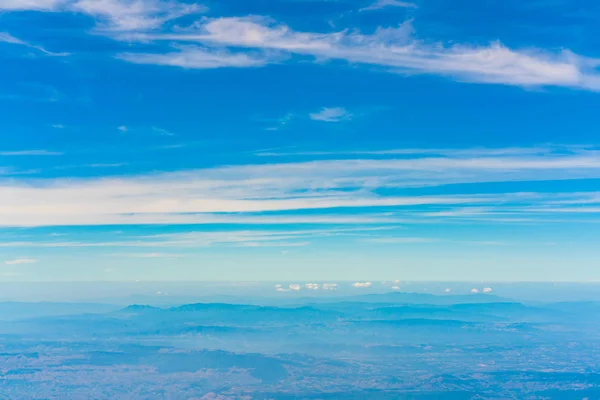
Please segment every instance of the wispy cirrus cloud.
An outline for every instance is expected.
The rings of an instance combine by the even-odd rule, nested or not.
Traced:
[[[310,119],[317,121],[330,122],[340,122],[345,120],[349,120],[352,116],[345,108],[341,107],[323,107],[320,111],[313,113],[309,114]]]
[[[366,238],[361,240],[364,242],[371,243],[394,244],[409,244],[426,243],[430,243],[439,241],[439,239],[432,238],[414,237],[377,237],[375,238]]]
[[[205,12],[207,8],[199,4],[170,1],[152,0],[131,0],[127,1],[119,0],[79,0],[68,3],[68,9],[95,17],[99,23],[97,29],[112,31],[145,31],[155,29],[160,27],[166,22],[189,14]]]
[[[15,37],[6,32],[0,32],[0,43],[5,43],[24,46],[30,48],[34,49],[46,55],[51,56],[58,56],[58,57],[71,55],[70,53],[64,52],[53,52],[46,50],[43,46],[35,45]]]
[[[20,150],[16,151],[0,151],[0,156],[59,156],[64,154],[61,152],[52,151],[46,150]]]
[[[118,58],[132,63],[171,66],[193,69],[236,68],[261,67],[275,60],[259,53],[232,52],[228,50],[207,48],[195,46],[178,46],[177,51],[164,53],[123,53],[118,55]]]
[[[160,135],[165,136],[174,136],[176,135],[172,132],[166,129],[154,126],[153,125],[152,130],[155,132]]]
[[[410,8],[414,9],[418,8],[417,4],[411,2],[395,0],[378,0],[368,6],[359,9],[359,11],[373,11],[391,7],[406,8]]]
[[[202,18],[188,25],[174,26],[170,23],[181,17],[204,12],[206,7],[195,4],[156,0],[28,0],[22,1],[8,0],[0,4],[0,8],[9,11],[29,10],[74,12],[87,15],[98,21],[95,32],[118,40],[141,44],[165,42],[175,50],[148,52],[131,51],[116,56],[131,63],[173,66],[186,68],[255,67],[281,62],[287,58],[305,60],[340,60],[355,64],[378,66],[390,72],[404,75],[419,74],[437,75],[463,82],[510,85],[525,87],[540,87],[551,86],[596,91],[600,90],[600,59],[578,55],[568,50],[554,51],[533,48],[525,49],[512,49],[498,41],[485,45],[473,45],[466,43],[448,43],[417,39],[414,35],[411,20],[394,27],[380,27],[371,33],[363,33],[352,27],[340,31],[326,32],[298,31],[285,24],[262,17],[236,17]],[[365,10],[389,7],[413,7],[413,3],[396,0],[379,0]]]
[[[161,0],[1,0],[0,5],[0,10],[11,11],[32,11],[59,12],[72,12],[84,14],[93,17],[97,23],[97,30],[106,32],[135,31],[146,31],[158,28],[167,22],[189,14],[206,12],[207,7],[200,4]]]
[[[65,3],[65,0],[2,0],[0,3],[0,10],[17,11],[24,11],[28,10],[41,11],[52,11],[56,10]]]
[[[188,232],[165,234],[129,236],[122,235],[118,241],[87,240],[75,241],[62,241],[43,239],[35,241],[0,241],[0,247],[10,247],[14,248],[23,247],[58,248],[100,247],[115,248],[197,248],[217,246],[234,247],[291,247],[306,246],[310,244],[306,239],[328,238],[346,234],[350,235],[359,234],[363,232],[374,232],[381,229],[365,227],[361,228],[319,228],[294,230],[286,229],[246,229],[204,230],[199,230]],[[127,254],[129,256],[143,258],[158,258],[164,256],[175,256],[171,253],[157,252],[148,253],[144,252]]]
[[[20,259],[16,259],[8,260],[4,261],[4,264],[9,265],[13,265],[28,264],[37,263],[38,260],[29,258],[22,258]]]
[[[323,215],[287,215],[281,218],[286,221],[357,221],[399,221],[399,216],[372,215],[352,216],[330,213],[326,210],[350,208],[364,210],[391,207],[399,211],[406,208],[405,215],[426,219],[456,216],[458,211],[463,216],[513,218],[505,212],[501,215],[488,207],[510,203],[521,208],[520,212],[547,207],[544,201],[590,199],[580,194],[507,193],[436,195],[399,195],[396,191],[402,188],[422,188],[461,183],[532,181],[595,178],[600,177],[600,159],[596,150],[581,150],[569,153],[534,153],[516,156],[513,152],[490,155],[465,152],[459,155],[405,157],[401,158],[310,160],[300,162],[225,166],[169,173],[157,173],[107,178],[53,179],[9,181],[0,182],[0,224],[6,226],[23,226],[124,224],[207,223],[211,221],[271,221],[277,217],[251,214],[282,211],[323,210]],[[447,208],[462,206],[462,210]]]
[[[557,53],[547,52],[538,49],[528,50],[513,50],[498,42],[485,46],[475,46],[464,44],[449,45],[416,40],[412,34],[413,29],[410,20],[397,27],[387,28],[380,27],[373,34],[363,34],[354,30],[326,33],[296,31],[286,25],[274,23],[266,18],[249,18],[223,17],[203,20],[186,29],[177,32],[152,34],[141,33],[124,35],[123,40],[186,42],[200,43],[204,46],[245,48],[261,51],[268,57],[270,52],[280,58],[282,53],[325,59],[344,60],[351,63],[375,65],[387,68],[391,72],[403,74],[432,74],[446,76],[460,81],[521,86],[559,86],[590,90],[600,90],[600,75],[597,69],[600,60],[583,57],[565,50]]]
[[[292,152],[278,151],[278,149],[272,149],[260,150],[253,153],[258,156],[273,157],[301,156],[304,157],[325,156],[329,157],[352,156],[439,156],[464,157],[503,156],[539,156],[557,154],[575,154],[581,151],[589,151],[591,146],[563,146],[556,145],[552,146],[524,147],[490,148],[416,148],[373,150],[364,149],[344,150],[314,151],[300,151]]]

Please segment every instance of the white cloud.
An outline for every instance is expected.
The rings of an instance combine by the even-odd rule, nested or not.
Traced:
[[[391,289],[394,290],[400,290],[400,287],[398,286],[392,286]]]
[[[51,11],[55,10],[65,2],[64,0],[0,0],[0,10],[15,11],[23,11],[27,10],[42,11]]]
[[[263,120],[267,122],[273,123],[274,124],[265,128],[265,129],[269,131],[276,131],[281,129],[287,125],[294,119],[295,115],[292,113],[288,113],[279,118],[273,119],[269,119]]]
[[[298,291],[302,289],[302,286],[298,284],[291,284],[287,287],[289,287],[289,290]]]
[[[58,57],[71,55],[68,53],[62,52],[58,53],[49,51],[43,47],[38,45],[35,45],[17,38],[5,32],[0,32],[0,42],[24,46],[27,47],[32,48],[49,56],[58,56]]]
[[[322,289],[325,290],[329,290],[333,291],[338,289],[338,284],[332,283],[326,283],[322,285]]]
[[[198,4],[164,0],[0,0],[0,10],[13,11],[21,11],[30,10],[52,12],[75,12],[84,14],[94,18],[97,23],[96,31],[113,34],[120,32],[130,32],[149,31],[159,28],[165,23],[186,15],[205,12],[208,8]]]
[[[130,43],[166,41],[179,50],[168,53],[126,53],[118,56],[129,62],[176,66],[188,68],[254,67],[280,61],[291,54],[320,61],[331,59],[383,67],[392,72],[402,74],[429,74],[445,76],[459,81],[513,85],[525,87],[554,86],[600,91],[599,59],[587,58],[568,51],[550,52],[538,49],[511,49],[497,41],[484,46],[455,43],[450,44],[414,38],[411,20],[396,27],[380,27],[370,34],[365,34],[353,29],[327,33],[296,31],[284,24],[260,17],[237,17],[203,18],[188,26],[173,27],[166,24],[183,16],[204,12],[207,8],[195,4],[156,0],[3,0],[0,9],[11,11],[27,10],[78,12],[93,17],[98,23],[96,32]],[[414,7],[413,3],[397,0],[379,0],[365,10],[387,7]],[[201,46],[182,46],[186,43],[192,43]],[[19,39],[6,36],[12,42]],[[47,52],[53,55],[64,54]]]
[[[308,157],[313,156],[394,156],[428,156],[462,157],[485,157],[496,156],[500,157],[513,156],[536,156],[552,154],[560,150],[574,151],[585,150],[585,146],[541,146],[537,147],[480,148],[416,148],[396,149],[374,150],[358,150],[312,151],[281,152],[276,149],[257,151],[255,155],[263,157],[284,157],[292,156],[297,157],[304,156]]]
[[[449,288],[447,288],[443,291],[446,293],[450,293],[451,291],[451,289]]]
[[[286,292],[290,290],[285,288],[280,284],[278,284],[274,286],[276,291],[281,292]]]
[[[315,283],[307,283],[306,285],[305,283],[305,288],[311,290],[318,290],[319,288],[319,284]]]
[[[83,13],[92,16],[98,20],[99,24],[98,29],[112,32],[135,31],[145,31],[160,28],[165,22],[170,21],[189,14],[202,12],[206,11],[206,7],[196,4],[183,3],[173,1],[151,0],[77,0],[69,4],[69,10]]]
[[[116,128],[118,129],[118,130],[124,133],[128,131],[128,130],[127,126],[123,125],[120,126]]]
[[[174,133],[171,132],[165,129],[153,126],[152,129],[155,132],[161,135],[166,136],[174,136]]]
[[[306,238],[321,238],[358,233],[371,230],[367,228],[329,228],[327,229],[285,230],[243,230],[197,231],[184,233],[141,236],[121,236],[118,241],[107,242],[103,241],[62,241],[0,242],[0,247],[139,247],[162,248],[166,247],[193,248],[213,246],[225,246],[248,247],[248,243],[252,246],[269,246],[273,247],[296,246],[299,239]],[[142,253],[140,254],[112,254],[116,256],[145,257],[176,257],[181,255],[166,253]]]
[[[356,282],[352,284],[352,287],[357,288],[368,288],[372,286],[372,283],[370,282]]]
[[[576,194],[512,193],[507,194],[426,196],[389,194],[397,188],[469,183],[600,178],[600,158],[596,150],[580,150],[571,154],[544,154],[520,156],[461,156],[417,157],[393,159],[346,159],[267,164],[226,166],[169,173],[154,173],[105,178],[0,180],[0,226],[43,226],[62,225],[204,223],[363,223],[375,224],[407,222],[435,223],[437,218],[447,218],[456,211],[447,207],[458,206],[464,209],[474,208],[468,217],[517,221],[522,219],[499,214],[490,207],[514,213],[527,213],[541,218],[553,210],[564,210],[560,204],[545,205],[545,201],[589,199],[589,195]],[[345,215],[325,211],[334,208],[365,208],[391,206],[399,208],[395,213]],[[382,243],[411,243],[431,241],[431,238],[389,237],[363,239]],[[249,214],[265,211],[319,210],[324,210],[321,214],[280,216]],[[18,152],[5,152],[0,155],[48,155],[52,152],[37,150]],[[409,206],[423,206],[416,210]]]
[[[364,34],[351,30],[329,33],[298,32],[282,24],[275,24],[265,18],[228,18],[205,19],[191,28],[174,33],[129,35],[122,38],[128,40],[163,40],[171,42],[193,42],[211,46],[242,47],[263,51],[265,55],[274,51],[275,57],[280,58],[282,52],[312,57],[319,59],[339,59],[354,63],[375,65],[385,67],[394,72],[405,74],[431,74],[447,76],[461,81],[522,86],[558,86],[600,91],[600,76],[597,70],[600,60],[584,58],[566,50],[556,53],[551,53],[538,50],[513,50],[498,42],[485,46],[436,43],[417,40],[412,35],[412,26],[410,21],[395,28],[379,28],[372,34]]]
[[[193,69],[209,69],[229,67],[235,68],[260,67],[275,61],[260,54],[238,52],[234,53],[227,50],[206,48],[194,46],[179,46],[178,51],[158,54],[146,53],[123,53],[117,56],[119,58],[132,63],[141,64],[149,64],[171,66]]]
[[[127,165],[127,163],[99,163],[95,164],[91,164],[85,165],[85,167],[96,168],[115,168]]]
[[[345,108],[339,107],[325,107],[318,112],[309,114],[310,119],[318,121],[331,122],[339,122],[350,119],[352,116]]]
[[[301,247],[306,246],[310,244],[310,242],[256,242],[249,241],[238,244],[243,247]]]
[[[370,238],[362,239],[361,241],[369,243],[394,244],[405,244],[426,243],[430,243],[439,241],[440,239],[431,238],[411,237],[379,237],[377,238]]]
[[[178,254],[160,253],[155,253],[148,253],[129,255],[133,257],[146,258],[177,258],[182,256]]]
[[[63,153],[59,152],[44,150],[23,150],[19,151],[0,151],[0,156],[56,156],[63,155]]]
[[[38,260],[34,259],[26,258],[22,258],[24,259],[18,259],[8,260],[4,261],[4,264],[9,265],[13,265],[28,264],[37,263]]]
[[[479,289],[475,288],[473,288],[472,290],[471,288],[471,293],[479,293]]]
[[[377,1],[366,7],[359,9],[359,11],[370,11],[377,10],[389,7],[410,8],[419,8],[415,3],[403,1],[395,0],[377,0]]]
[[[487,287],[483,289],[483,293],[490,293],[494,290],[492,288],[488,287]]]

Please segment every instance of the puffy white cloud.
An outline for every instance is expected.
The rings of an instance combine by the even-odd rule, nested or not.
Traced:
[[[449,288],[447,288],[443,291],[446,293],[450,293],[451,291],[451,289]]]
[[[483,293],[489,293],[493,291],[493,289],[489,287],[485,287],[487,288],[483,288]]]
[[[302,288],[302,286],[298,284],[291,284],[288,286],[290,290],[297,291],[301,290]]]
[[[322,289],[325,290],[337,290],[338,288],[338,284],[334,283],[326,283],[322,285]]]
[[[12,265],[27,264],[37,263],[38,260],[29,258],[21,258],[23,259],[18,259],[8,260],[4,261],[4,264],[8,265]]]
[[[473,288],[472,290],[471,288],[471,293],[479,293],[479,289],[475,288]]]
[[[357,288],[368,288],[372,286],[372,283],[370,282],[356,282],[352,284],[352,287]]]
[[[307,283],[306,285],[305,283],[305,288],[309,289],[310,290],[318,290],[319,288],[319,284],[315,283]]]
[[[310,119],[318,121],[331,122],[338,122],[349,119],[353,116],[345,108],[341,107],[324,107],[318,112],[309,114]]]

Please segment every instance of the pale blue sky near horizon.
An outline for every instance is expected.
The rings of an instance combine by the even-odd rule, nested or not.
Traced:
[[[598,110],[600,106],[600,6],[587,1],[546,0],[469,2],[374,0],[167,1],[155,0],[0,0],[0,282],[265,280],[272,281],[370,281],[383,280],[600,282],[600,154]]]

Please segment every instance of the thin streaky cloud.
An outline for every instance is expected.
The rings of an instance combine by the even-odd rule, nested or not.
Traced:
[[[134,2],[128,2],[116,0],[76,0],[67,3],[67,10],[86,14],[93,17],[97,20],[96,31],[107,33],[145,31],[159,28],[165,23],[186,15],[206,12],[208,7],[198,4],[194,4],[171,1],[149,0],[138,0]]]
[[[597,70],[600,60],[575,54],[568,50],[552,52],[541,49],[512,49],[497,41],[485,46],[455,43],[451,44],[415,38],[410,20],[396,27],[378,27],[374,33],[364,34],[355,29],[347,29],[328,33],[297,31],[284,24],[262,17],[235,17],[203,18],[188,26],[171,30],[165,28],[165,24],[178,18],[207,11],[205,7],[195,4],[142,0],[129,5],[117,0],[38,1],[27,0],[20,6],[16,0],[8,0],[1,8],[11,11],[21,10],[66,11],[81,13],[94,17],[98,23],[95,32],[121,41],[146,43],[164,41],[174,44],[175,51],[167,53],[124,53],[116,56],[132,63],[166,65],[186,68],[257,67],[284,60],[290,55],[299,55],[321,60],[331,59],[382,67],[393,73],[439,75],[464,82],[511,85],[525,87],[553,86],[596,91],[600,90],[600,75]],[[370,7],[411,7],[412,3],[395,0],[381,0]],[[183,46],[192,42],[195,46]]]
[[[0,151],[0,156],[59,156],[65,153],[60,152],[45,150],[21,150],[19,151]]]
[[[278,149],[264,149],[253,152],[256,156],[267,157],[288,157],[301,156],[305,157],[322,156],[390,156],[398,155],[409,156],[420,156],[431,155],[461,157],[492,156],[525,155],[550,155],[555,154],[559,151],[565,151],[572,154],[594,151],[594,146],[572,146],[568,145],[562,146],[556,145],[554,146],[524,147],[494,148],[472,148],[466,149],[454,148],[417,148],[374,150],[361,149],[355,150],[310,151],[283,152]]]
[[[7,226],[31,226],[144,223],[154,224],[203,222],[216,218],[213,213],[244,213],[293,210],[329,210],[339,208],[360,208],[428,206],[483,206],[499,204],[509,201],[524,205],[540,206],[549,195],[530,193],[510,193],[486,195],[418,196],[383,195],[379,190],[409,187],[426,187],[462,183],[558,180],[559,179],[600,178],[600,161],[595,152],[581,152],[574,155],[497,156],[487,157],[430,157],[406,159],[372,159],[312,161],[289,163],[227,166],[170,173],[157,173],[109,178],[51,179],[0,182],[0,224]],[[570,198],[553,194],[552,200],[576,200],[578,196]]]
[[[180,233],[139,236],[122,236],[119,241],[14,241],[0,242],[0,247],[15,247],[71,248],[100,247],[162,248],[202,248],[215,246],[240,247],[302,247],[310,244],[309,239],[333,237],[340,232],[356,232],[381,230],[381,228],[340,228],[318,229],[292,230],[281,229],[277,230],[252,229],[242,230],[199,231]],[[161,252],[149,253],[136,253],[137,256],[148,255],[166,254]]]
[[[429,243],[438,242],[441,240],[436,238],[414,237],[380,237],[376,238],[371,238],[361,239],[360,241],[368,243],[393,244],[408,244]]]
[[[209,45],[252,49],[261,51],[264,56],[280,59],[283,53],[309,56],[318,59],[336,59],[358,64],[365,64],[385,67],[391,72],[403,74],[427,74],[440,75],[466,82],[510,85],[526,87],[555,86],[596,91],[600,90],[600,75],[596,68],[600,60],[577,55],[569,51],[548,52],[541,49],[521,50],[510,49],[498,41],[485,46],[437,43],[414,39],[412,23],[408,21],[396,27],[387,28],[379,27],[373,34],[363,34],[354,30],[326,33],[320,33],[296,31],[284,24],[275,23],[265,18],[223,17],[204,20],[189,29],[174,33],[135,33],[122,35],[119,39],[129,41],[149,41],[188,42]],[[180,63],[181,54],[172,54],[172,61],[165,60],[163,54],[155,54],[160,64]],[[151,56],[146,56],[148,62],[152,62]]]
[[[158,54],[144,53],[123,53],[116,56],[125,61],[137,64],[148,64],[179,67],[190,69],[240,68],[257,67],[261,67],[277,61],[274,59],[268,58],[261,54],[246,53],[240,52],[235,53],[225,50],[206,48],[194,46],[178,46],[178,50],[171,52]]]
[[[174,136],[175,134],[163,128],[162,128],[154,126],[153,125],[152,130],[155,132],[160,135],[167,136]]]
[[[53,52],[46,50],[43,46],[35,45],[17,38],[6,32],[0,32],[0,42],[2,42],[10,44],[19,45],[34,49],[46,55],[50,56],[61,57],[70,55],[70,53],[62,52]]]
[[[41,11],[52,11],[57,9],[61,5],[66,1],[62,0],[2,0],[0,3],[0,10],[11,11],[24,11],[28,10]]]
[[[28,264],[37,263],[38,260],[29,258],[23,258],[21,259],[16,259],[8,260],[4,261],[4,264],[9,265],[13,265]]]
[[[414,9],[418,8],[417,4],[411,2],[395,0],[379,0],[366,7],[359,9],[359,11],[373,11],[391,7],[405,8],[409,8]]]

